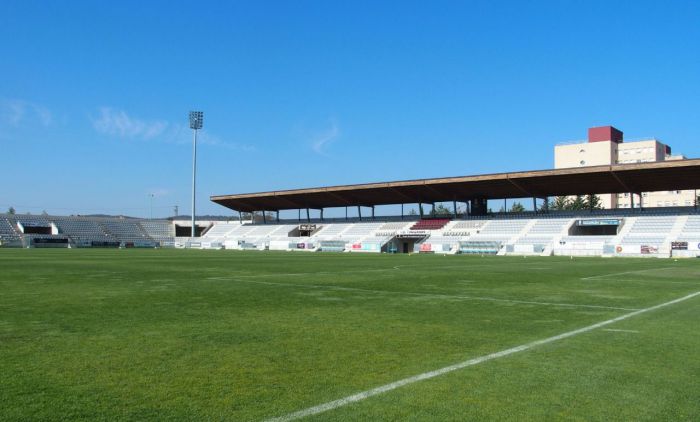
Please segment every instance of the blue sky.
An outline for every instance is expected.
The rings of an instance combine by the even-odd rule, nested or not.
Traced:
[[[19,212],[149,214],[152,192],[154,216],[170,216],[176,203],[182,214],[190,212],[191,139],[186,116],[191,108],[205,111],[205,125],[199,149],[198,212],[230,215],[229,211],[208,201],[209,195],[353,183],[551,168],[555,143],[586,138],[587,127],[612,124],[624,131],[627,139],[655,136],[688,157],[700,157],[700,1],[578,1],[330,2],[326,1],[246,2],[129,2],[50,2],[4,0],[0,12],[0,142],[4,180],[0,193],[0,207],[14,206]]]

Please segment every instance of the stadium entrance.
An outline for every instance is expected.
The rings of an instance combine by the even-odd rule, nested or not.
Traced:
[[[191,237],[192,225],[183,225],[175,224],[175,237]],[[206,228],[202,226],[196,225],[195,228],[195,236],[197,237],[201,236]]]
[[[607,219],[578,219],[575,224],[573,224],[569,231],[569,235],[574,236],[613,236],[617,234],[621,225],[621,219],[609,218]]]
[[[415,244],[423,240],[427,237],[425,233],[414,233],[408,232],[406,233],[400,233],[398,234],[386,244],[386,248],[385,252],[398,253],[412,253],[415,249]]]

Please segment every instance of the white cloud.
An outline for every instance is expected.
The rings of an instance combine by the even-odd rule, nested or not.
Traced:
[[[38,104],[24,100],[14,99],[0,99],[0,121],[8,124],[12,126],[18,126],[23,123],[34,124],[38,124],[45,127],[50,125],[53,120],[52,114],[48,108]]]
[[[94,129],[101,133],[122,138],[150,140],[166,143],[181,145],[189,145],[192,141],[192,132],[187,126],[177,123],[171,123],[165,120],[156,120],[148,121],[130,116],[125,111],[103,106],[99,111],[99,117],[92,120]],[[198,144],[218,147],[247,152],[257,149],[252,145],[226,141],[201,129],[198,133]]]
[[[336,119],[330,119],[331,127],[323,132],[319,133],[313,137],[312,144],[311,146],[313,151],[317,153],[322,155],[326,155],[325,149],[329,144],[340,136],[340,130],[337,123]]]
[[[113,109],[109,107],[102,107],[100,110],[100,116],[92,121],[94,129],[104,134],[126,138],[138,138],[146,140],[158,137],[165,132],[168,126],[167,122],[158,120],[156,121],[147,121],[129,116],[125,111]]]
[[[198,143],[206,145],[216,146],[234,150],[244,151],[249,152],[257,150],[253,145],[243,144],[232,142],[223,141],[223,140],[216,136],[204,131],[200,131],[198,138]]]

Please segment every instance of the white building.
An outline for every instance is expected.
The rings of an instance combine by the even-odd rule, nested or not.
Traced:
[[[623,132],[611,126],[589,128],[587,141],[560,144],[555,146],[555,169],[589,166],[679,160],[686,159],[681,155],[671,155],[671,147],[655,139],[648,139],[623,143]],[[694,206],[696,198],[696,191],[686,190],[683,191],[644,192],[640,195],[628,193],[600,195],[604,208],[660,207],[677,206]]]

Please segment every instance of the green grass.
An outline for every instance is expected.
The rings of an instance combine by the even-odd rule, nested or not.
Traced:
[[[601,259],[285,253],[179,250],[0,250],[0,420],[260,420],[280,416],[421,373],[586,326],[700,291],[700,260]],[[306,419],[311,420],[650,420],[699,420],[700,409],[700,296],[570,338],[413,384]]]

